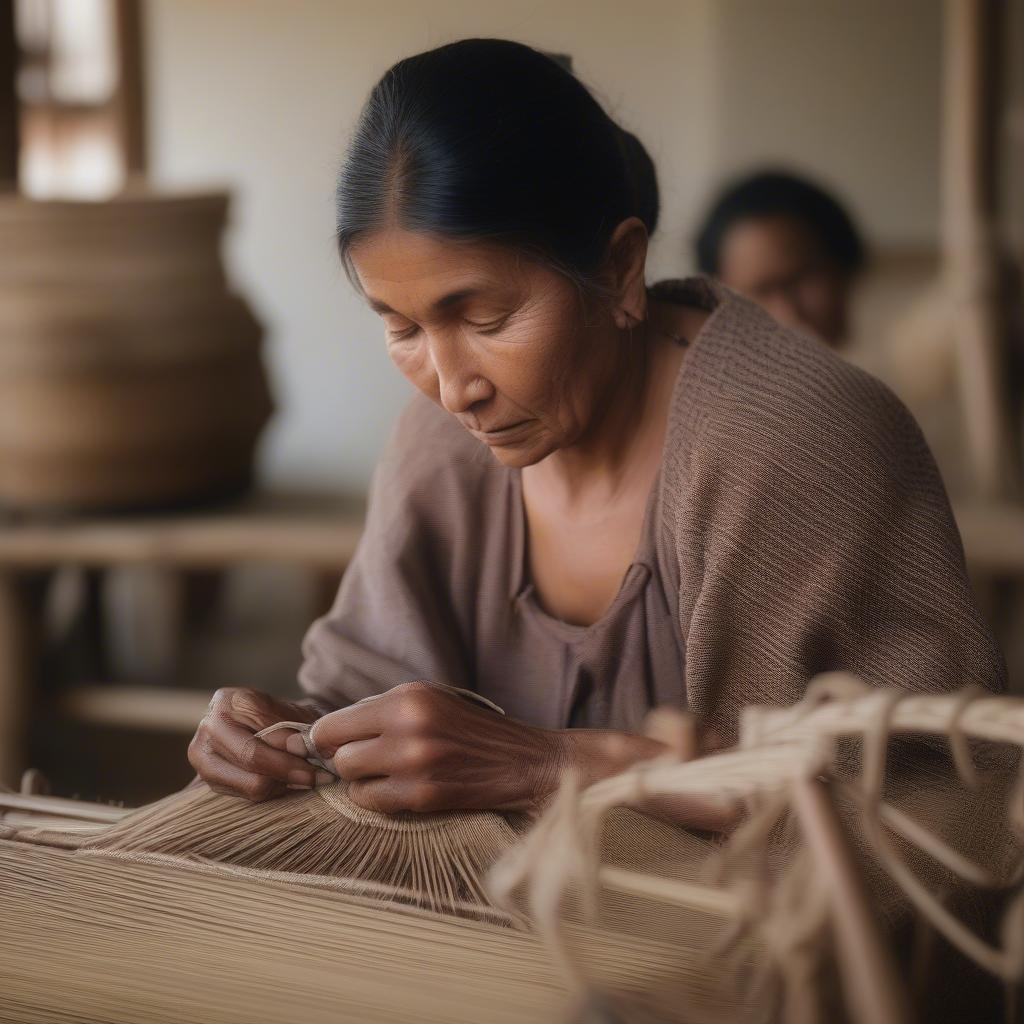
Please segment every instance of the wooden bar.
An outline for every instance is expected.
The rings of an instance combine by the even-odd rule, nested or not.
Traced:
[[[15,787],[25,766],[26,740],[28,730],[32,680],[29,663],[32,638],[32,629],[23,586],[15,574],[0,571],[0,785]]]
[[[245,563],[279,563],[333,571],[345,569],[361,536],[363,513],[359,505],[296,500],[265,500],[209,512],[154,516],[135,516],[13,522],[5,527],[0,519],[0,566],[23,569],[71,565],[102,567],[138,564],[187,568],[218,568]]]
[[[1000,6],[997,0],[946,0],[942,199],[943,213],[943,255],[945,286],[952,300],[953,330],[966,435],[978,494],[989,499],[1016,494],[1020,490],[1019,448],[1014,439],[1008,405],[1003,389],[1006,366],[1006,326],[999,280],[1000,252],[996,229],[994,98],[997,88]]]
[[[14,0],[0,0],[0,191],[16,191],[18,186],[19,150],[19,103],[16,85],[18,62],[18,50],[15,32],[14,9]]]
[[[839,953],[838,957],[845,1002],[854,1024],[909,1024],[913,1019],[906,993],[884,934],[871,909],[871,898],[853,858],[850,846],[831,801],[827,785],[819,779],[798,779],[793,786],[793,803],[803,836],[827,891]]]
[[[96,685],[70,688],[57,700],[57,710],[78,720],[96,724],[160,732],[178,732],[191,735],[208,709],[211,695],[209,690],[123,685]]]
[[[142,178],[147,170],[147,137],[145,115],[145,89],[143,35],[143,14],[141,0],[116,0],[116,19],[119,67],[119,79],[117,92],[118,124],[127,182],[131,183]]]
[[[960,531],[970,569],[999,576],[1024,576],[1024,504],[1008,502],[959,502],[953,511]]]

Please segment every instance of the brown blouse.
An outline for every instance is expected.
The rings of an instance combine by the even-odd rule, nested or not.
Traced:
[[[830,669],[848,668],[874,683],[937,691],[976,682],[1002,688],[1003,661],[969,594],[958,533],[934,462],[911,415],[885,386],[820,345],[782,328],[757,306],[705,278],[656,285],[655,297],[705,307],[711,314],[683,361],[674,388],[662,463],[647,503],[640,545],[610,608],[590,627],[573,626],[547,615],[535,598],[529,575],[520,471],[504,467],[448,414],[421,396],[406,409],[375,475],[364,538],[330,612],[310,627],[299,681],[307,692],[337,707],[414,678],[434,679],[477,691],[523,721],[547,727],[608,727],[636,731],[648,709],[661,703],[690,708],[728,740],[735,734],[738,710],[747,703],[789,703],[799,698],[811,675]]]

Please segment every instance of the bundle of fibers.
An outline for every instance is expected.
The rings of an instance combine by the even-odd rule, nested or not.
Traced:
[[[195,785],[136,811],[94,833],[61,835],[51,830],[21,837],[39,843],[76,847],[82,853],[102,854],[128,860],[164,857],[195,862],[212,862],[252,871],[296,874],[344,881],[351,890],[395,891],[395,897],[434,910],[456,911],[466,906],[490,906],[483,879],[495,859],[511,847],[530,824],[528,816],[475,812],[383,815],[361,808],[348,798],[344,781],[257,804],[213,792],[206,784]]]
[[[586,951],[576,946],[563,909],[565,894],[594,909],[607,888],[650,903],[642,924],[646,932],[678,906],[705,907],[736,923],[734,934],[755,941],[761,961],[752,982],[761,986],[768,1016],[792,1024],[851,1019],[872,1024],[910,1019],[898,1010],[905,997],[931,1022],[999,1019],[999,1002],[1010,1006],[1024,979],[1024,763],[1024,700],[972,691],[926,696],[870,687],[850,675],[832,674],[811,681],[806,699],[789,708],[746,709],[739,747],[690,762],[649,761],[580,790],[566,784],[527,836],[494,866],[490,885],[500,905],[502,893],[513,893],[579,993],[599,991]],[[594,840],[624,808],[644,800],[742,798],[750,813],[721,849],[714,879],[693,878],[670,855],[655,872],[634,863],[609,864],[605,844]],[[896,959],[898,931],[916,936],[912,971],[902,978]],[[885,1017],[850,992],[884,991]],[[850,913],[850,907],[871,907],[873,923]],[[903,742],[910,733],[929,742],[916,750]],[[949,747],[951,765],[936,761],[940,743]],[[839,741],[853,742],[856,760],[844,755]]]

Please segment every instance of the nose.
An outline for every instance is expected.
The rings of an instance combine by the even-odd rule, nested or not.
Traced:
[[[456,338],[439,336],[430,338],[430,353],[437,381],[438,392],[441,403],[448,412],[454,415],[464,414],[479,403],[492,397],[494,389],[490,382],[481,374],[466,346]]]

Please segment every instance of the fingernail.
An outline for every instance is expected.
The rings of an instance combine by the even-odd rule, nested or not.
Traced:
[[[287,789],[292,790],[308,791],[313,789],[313,787],[309,785],[303,784],[287,783]]]
[[[330,784],[337,781],[336,777],[326,771],[318,770],[315,776],[316,785],[321,786]]]

